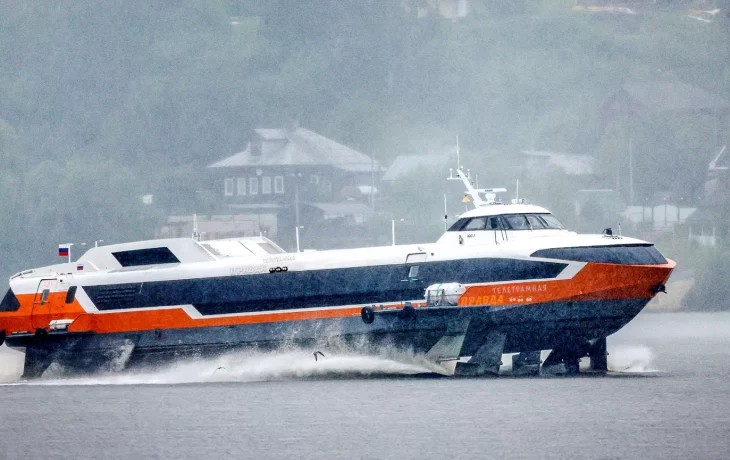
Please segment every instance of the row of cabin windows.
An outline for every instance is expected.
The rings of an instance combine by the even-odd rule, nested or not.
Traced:
[[[550,214],[506,214],[504,215],[475,217],[471,218],[463,218],[454,223],[449,229],[449,231],[511,230],[531,230],[560,229],[564,228],[558,219]]]
[[[224,192],[225,196],[242,195],[258,195],[260,190],[261,194],[272,194],[272,176],[264,176],[262,177],[250,177],[248,178],[240,177],[236,179],[232,178],[226,178],[224,182]],[[284,176],[274,176],[273,181],[273,193],[278,194],[284,194]],[[261,186],[259,190],[259,178]]]

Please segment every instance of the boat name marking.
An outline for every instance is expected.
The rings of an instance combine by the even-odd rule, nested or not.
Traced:
[[[499,305],[507,303],[517,303],[534,302],[533,296],[524,296],[519,294],[526,294],[543,292],[547,292],[547,284],[535,284],[532,285],[496,286],[492,288],[492,294],[472,296],[465,296],[462,305],[472,306],[481,305]],[[510,296],[505,298],[505,294],[517,294]]]
[[[257,264],[255,265],[250,265],[230,268],[230,276],[234,276],[245,275],[267,273],[267,268],[265,264]]]
[[[504,296],[500,295],[485,295],[483,296],[467,296],[463,305],[471,306],[482,305],[498,305],[504,303]]]
[[[503,286],[497,286],[492,288],[492,293],[497,294],[517,294],[528,293],[547,292],[547,284],[536,284],[534,285],[525,285]]]

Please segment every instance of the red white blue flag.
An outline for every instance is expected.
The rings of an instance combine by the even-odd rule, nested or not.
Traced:
[[[82,271],[84,269],[84,265],[81,263],[77,263],[77,271]]]
[[[61,257],[68,257],[69,255],[69,246],[65,245],[59,245],[58,251],[58,255]]]

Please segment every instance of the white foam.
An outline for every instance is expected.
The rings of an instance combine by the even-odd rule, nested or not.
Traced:
[[[630,373],[642,373],[659,372],[650,366],[655,356],[650,348],[642,345],[618,345],[609,346],[608,365],[608,370],[613,372]]]
[[[10,349],[3,344],[0,348],[0,383],[17,381],[22,374],[24,359],[24,354],[15,350]]]
[[[325,353],[316,360],[311,350],[290,350],[275,352],[239,352],[227,354],[214,359],[203,359],[182,361],[156,369],[133,372],[112,373],[87,377],[57,378],[49,371],[41,379],[22,383],[32,385],[121,385],[176,384],[206,382],[251,382],[311,378],[335,378],[343,376],[370,376],[411,375],[425,373],[449,374],[446,369],[419,356],[391,350],[379,356],[361,355],[349,352],[321,350]]]

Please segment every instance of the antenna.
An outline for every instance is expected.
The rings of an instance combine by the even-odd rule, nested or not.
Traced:
[[[200,233],[198,232],[197,221],[197,214],[193,214],[193,231],[192,236],[193,240],[198,241],[200,241]]]
[[[477,181],[477,189],[473,186],[471,181],[470,170],[464,173],[460,160],[460,152],[458,134],[457,136],[457,164],[456,177],[452,168],[450,168],[450,174],[447,180],[461,180],[466,189],[463,201],[465,203],[471,201],[467,198],[471,195],[471,200],[476,208],[497,203],[496,198],[496,194],[508,191],[503,188],[492,188],[478,189],[478,175],[476,175]],[[483,199],[480,194],[484,195]]]
[[[448,229],[448,222],[447,203],[447,197],[445,192],[444,194],[444,231],[446,232]]]
[[[516,182],[516,200],[520,201],[519,200],[519,179],[517,179]]]

